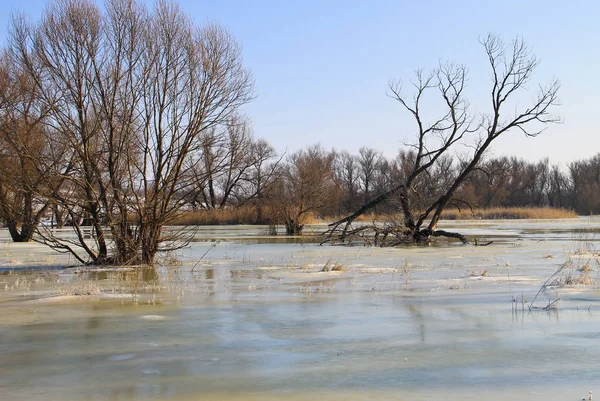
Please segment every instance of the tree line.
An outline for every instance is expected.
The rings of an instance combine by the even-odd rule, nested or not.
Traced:
[[[363,147],[354,155],[345,150],[327,150],[316,144],[286,156],[284,160],[274,155],[271,161],[270,177],[265,182],[261,198],[236,197],[224,207],[235,207],[251,204],[270,213],[252,222],[284,224],[288,234],[299,234],[308,216],[313,215],[326,220],[349,214],[359,209],[378,195],[388,192],[413,169],[415,156],[413,152],[401,150],[395,158],[386,157],[377,149]],[[552,207],[573,210],[581,215],[600,214],[600,154],[592,157],[571,162],[564,166],[552,164],[548,158],[538,161],[529,161],[521,158],[505,156],[484,158],[457,189],[448,206],[459,209],[505,207]],[[462,158],[449,156],[438,159],[421,179],[415,181],[411,189],[414,195],[412,206],[417,210],[424,210],[456,177],[464,167]],[[401,200],[398,195],[387,199],[372,209],[375,215],[384,216],[398,214],[401,209]]]
[[[547,158],[537,161],[530,161],[513,156],[491,157],[483,159],[456,191],[450,205],[462,209],[504,207],[552,207],[573,210],[582,215],[600,214],[600,153],[589,158],[573,161],[563,166],[552,162]],[[386,192],[414,166],[414,155],[402,149],[395,158],[384,157],[381,151],[363,146],[356,155],[345,151],[332,150],[328,156],[333,157],[331,177],[332,192],[337,194],[335,202],[329,199],[326,205],[317,212],[321,216],[337,216],[347,214],[358,209],[376,195]],[[425,208],[433,196],[452,181],[461,170],[462,160],[458,156],[439,159],[424,178],[414,183],[413,190],[418,196],[414,202],[417,209]],[[398,199],[391,198],[374,208],[375,213],[384,215],[398,213]]]

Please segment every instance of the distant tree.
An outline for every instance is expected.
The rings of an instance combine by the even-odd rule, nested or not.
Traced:
[[[600,153],[588,159],[573,161],[568,166],[568,170],[571,183],[571,196],[574,207],[576,211],[582,214],[596,214],[600,213]]]
[[[377,175],[377,169],[382,160],[382,156],[380,152],[375,149],[363,146],[359,150],[359,154],[357,159],[359,168],[359,180],[363,194],[365,205],[370,199],[372,194],[374,182]]]
[[[236,200],[236,205],[252,205],[256,210],[256,222],[260,224],[266,222],[273,223],[273,215],[267,216],[264,215],[264,209],[268,204],[270,199],[274,197],[274,191],[278,182],[284,173],[283,164],[284,155],[278,155],[274,148],[264,140],[261,139],[253,142],[249,151],[251,163],[246,174],[236,187],[233,195]]]
[[[451,233],[437,228],[443,210],[452,203],[456,193],[470,175],[480,164],[486,152],[497,138],[511,131],[521,132],[528,136],[535,136],[542,132],[546,124],[558,121],[549,112],[557,104],[558,82],[540,88],[532,103],[524,107],[514,103],[514,96],[529,86],[538,62],[521,39],[516,39],[508,46],[495,35],[489,35],[481,41],[490,66],[492,83],[490,112],[481,118],[470,113],[465,93],[467,70],[466,66],[444,63],[430,73],[418,70],[414,82],[415,93],[412,97],[403,95],[401,83],[391,83],[390,94],[414,120],[416,129],[415,139],[407,144],[411,152],[405,163],[402,178],[394,183],[393,187],[372,199],[352,214],[331,224],[327,240],[347,240],[348,236],[366,230],[375,230],[380,234],[381,242],[390,245],[402,242],[428,242],[431,236],[442,236],[455,237],[466,243],[466,238],[459,233]],[[415,200],[420,196],[415,190],[415,184],[431,173],[441,161],[460,145],[471,150],[461,154],[462,162],[450,180],[445,182],[438,195],[421,207],[415,207]],[[393,196],[398,196],[402,220],[395,225],[382,227],[368,226],[354,228],[350,225],[355,219]],[[434,111],[424,112],[425,100],[433,91],[444,110],[436,117],[431,116]]]
[[[342,151],[336,152],[336,156],[334,164],[334,168],[335,178],[341,190],[341,196],[340,207],[344,214],[360,206],[359,193],[359,164],[357,157],[342,149]]]
[[[558,165],[552,165],[550,168],[550,176],[547,195],[549,206],[559,208],[569,208],[573,209],[574,205],[569,200],[569,194],[571,190],[568,179],[561,169]]]
[[[382,156],[376,166],[376,172],[372,186],[372,193],[383,193],[390,189],[395,181],[397,180],[400,173],[397,166],[393,160],[389,160]],[[383,202],[373,211],[376,213],[388,214],[395,213],[393,202]]]
[[[262,196],[265,189],[269,184],[278,162],[271,166],[267,166],[268,162],[276,159],[276,153],[273,147],[264,141],[255,139],[252,134],[249,121],[234,115],[223,127],[217,127],[204,134],[200,139],[201,144],[198,150],[188,162],[188,167],[185,174],[191,178],[192,183],[187,191],[186,198],[193,208],[206,210],[221,209],[229,205],[240,205]]]
[[[316,212],[325,207],[329,206],[338,193],[338,189],[334,177],[334,168],[335,153],[323,150],[320,145],[314,145],[290,155],[274,199],[276,209],[286,228],[286,233],[290,235],[296,235],[302,232],[305,222],[310,213]]]
[[[459,190],[458,195],[463,197],[467,192],[471,192],[467,197],[472,205],[480,207],[490,207],[494,206],[507,207],[541,207],[552,205],[551,197],[553,196],[552,181],[552,168],[548,159],[546,158],[538,162],[532,162],[514,157],[503,157],[484,160],[480,165],[467,179],[464,186]]]
[[[510,160],[505,156],[500,158],[494,158],[482,161],[479,167],[472,172],[456,194],[470,206],[486,208],[505,204],[509,191],[508,187],[510,180]]]
[[[66,153],[65,147],[53,141],[51,133],[46,126],[48,111],[41,103],[35,83],[28,75],[20,72],[8,53],[4,53],[0,63],[0,216],[6,225],[14,242],[27,242],[31,240],[42,218],[53,206],[53,194],[58,191],[64,180],[61,176],[66,172],[63,158]]]

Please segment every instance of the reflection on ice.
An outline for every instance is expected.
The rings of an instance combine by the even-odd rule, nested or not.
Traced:
[[[530,311],[527,307],[544,281],[572,254],[595,257],[594,238],[575,232],[583,226],[594,233],[600,221],[583,219],[566,222],[496,222],[461,223],[463,232],[496,240],[488,247],[451,246],[389,249],[326,247],[303,243],[264,243],[247,240],[253,228],[208,229],[173,263],[150,268],[111,269],[46,269],[42,267],[66,262],[58,257],[45,263],[46,254],[36,255],[40,247],[5,244],[6,260],[17,260],[38,270],[8,269],[0,275],[0,389],[5,400],[279,400],[367,400],[429,399],[450,400],[577,400],[588,396],[588,390],[599,391],[600,292],[595,285],[547,289],[540,297],[561,299],[558,311]],[[198,260],[212,245],[211,240],[227,237],[198,264]],[[338,271],[321,271],[330,260],[343,267]],[[591,277],[599,278],[596,265]]]

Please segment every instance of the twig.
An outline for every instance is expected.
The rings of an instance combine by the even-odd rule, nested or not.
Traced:
[[[536,294],[536,295],[530,304],[529,307],[530,311],[532,309],[535,302],[538,296],[541,292],[547,285],[549,281],[565,269],[569,264],[568,262],[565,262],[555,273],[548,278],[540,288]]]
[[[219,240],[214,243],[208,249],[195,264],[191,270],[191,272],[194,272],[195,269],[206,255],[215,247],[220,243],[220,240]]]
[[[551,302],[549,301],[548,305],[542,309],[546,310],[549,310],[555,308],[555,306],[553,305],[557,304],[560,299],[561,298],[558,298]]]

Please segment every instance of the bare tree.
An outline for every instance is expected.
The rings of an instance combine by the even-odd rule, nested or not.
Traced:
[[[234,116],[225,126],[214,129],[202,136],[200,147],[194,156],[190,159],[186,174],[190,176],[193,182],[185,196],[194,209],[200,208],[205,210],[220,209],[232,204],[240,205],[261,196],[265,186],[270,182],[270,175],[275,172],[274,168],[278,162],[270,169],[265,164],[276,157],[276,152],[270,145],[263,140],[256,140],[252,134],[249,121],[238,116]]]
[[[551,207],[566,208],[573,208],[574,206],[569,201],[568,195],[571,189],[568,180],[566,176],[558,165],[552,165],[550,168],[550,182],[549,182],[547,195],[549,204]]]
[[[17,65],[7,52],[2,57],[0,68],[0,162],[2,169],[0,176],[0,216],[7,226],[14,242],[27,242],[31,240],[41,219],[53,205],[53,194],[58,191],[64,180],[61,176],[56,174],[63,165],[62,160],[66,152],[64,147],[52,142],[51,134],[44,124],[49,111],[41,104],[35,84],[28,75],[18,70]]]
[[[511,160],[505,156],[500,158],[494,158],[482,161],[478,167],[473,171],[465,181],[464,185],[459,189],[458,193],[467,203],[477,207],[482,207],[503,206],[508,205],[507,199],[510,193],[511,172]]]
[[[283,164],[284,154],[278,156],[274,148],[264,140],[252,141],[249,151],[248,158],[248,169],[236,187],[234,193],[234,197],[238,205],[253,204],[257,213],[256,218],[258,223],[266,221],[273,224],[273,216],[270,218],[264,215],[264,210],[269,201],[273,196],[274,189],[284,173]]]
[[[363,146],[359,150],[359,154],[357,159],[359,167],[359,177],[364,197],[364,203],[366,204],[370,200],[373,187],[377,172],[377,166],[381,163],[382,157],[381,153],[374,149]]]
[[[23,70],[31,77],[50,116],[48,125],[57,135],[56,140],[71,148],[71,171],[65,186],[68,190],[56,195],[55,201],[66,209],[76,235],[76,240],[60,238],[47,231],[39,232],[44,241],[59,251],[70,252],[82,262],[127,264],[132,263],[152,263],[157,253],[181,246],[182,236],[165,234],[163,227],[175,218],[183,203],[176,195],[192,184],[183,173],[187,161],[200,145],[203,134],[229,121],[239,107],[252,98],[252,79],[242,65],[240,47],[226,30],[213,24],[199,30],[176,5],[160,0],[151,13],[133,0],[108,0],[103,11],[90,0],[59,0],[48,7],[40,23],[35,26],[26,24],[21,17],[13,21],[11,48]],[[81,222],[91,225],[93,242],[84,233]]]
[[[276,207],[285,225],[287,234],[296,235],[301,233],[309,213],[318,211],[322,208],[330,204],[331,199],[335,198],[338,188],[335,181],[333,171],[333,165],[336,153],[324,151],[318,144],[290,155],[285,171],[276,191],[275,198]]]
[[[375,176],[372,185],[372,193],[382,193],[388,190],[393,184],[397,178],[399,173],[396,165],[393,161],[389,160],[382,156],[377,164]]]
[[[570,189],[572,202],[576,211],[582,214],[600,214],[600,153],[588,159],[571,162],[568,166],[568,172],[571,183]]]
[[[403,95],[401,82],[390,83],[390,94],[413,119],[416,127],[416,139],[408,144],[412,157],[405,170],[403,179],[395,183],[394,187],[371,200],[352,214],[331,224],[326,240],[347,240],[349,235],[370,229],[383,233],[384,244],[394,244],[407,241],[414,242],[427,242],[433,236],[455,237],[467,243],[465,236],[437,229],[442,212],[452,201],[456,192],[473,170],[477,168],[485,153],[497,138],[511,131],[519,131],[528,136],[535,136],[542,132],[546,124],[559,121],[549,113],[557,103],[558,81],[553,81],[549,86],[540,86],[537,96],[529,106],[516,108],[512,115],[505,109],[513,107],[512,100],[520,92],[527,89],[538,63],[522,39],[516,39],[507,45],[494,35],[488,35],[481,41],[491,68],[491,79],[492,83],[490,112],[480,117],[470,114],[465,92],[467,70],[465,66],[443,63],[429,74],[419,69],[416,74],[416,80],[412,82],[415,92],[413,98]],[[415,208],[413,204],[415,197],[415,184],[422,176],[426,176],[441,159],[450,154],[460,144],[469,146],[471,152],[461,155],[462,160],[460,168],[438,196],[422,208]],[[356,218],[392,196],[398,196],[402,218],[401,222],[390,227],[364,227],[352,228],[351,224]],[[432,119],[426,118],[427,113],[422,110],[424,99],[435,92],[444,109],[440,115]]]
[[[359,193],[359,164],[356,156],[352,155],[347,150],[336,152],[336,157],[334,165],[335,178],[342,191],[342,199],[340,207],[344,214],[360,206]]]

